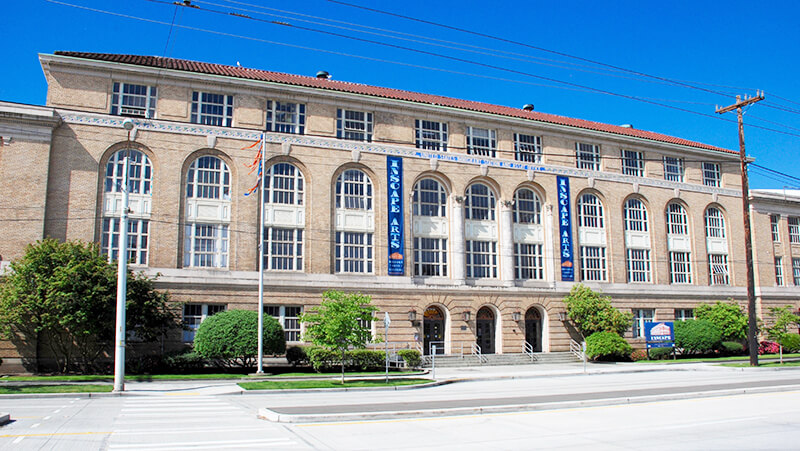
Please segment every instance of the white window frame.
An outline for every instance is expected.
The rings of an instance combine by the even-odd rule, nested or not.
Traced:
[[[465,240],[466,260],[466,278],[479,279],[484,278],[495,279],[498,277],[497,270],[497,241],[473,240]]]
[[[302,172],[297,167],[290,163],[281,162],[271,165],[266,171],[264,181],[264,212],[265,216],[264,239],[264,269],[271,271],[303,271],[304,237],[304,222],[305,215],[304,202],[304,178]],[[274,211],[280,211],[285,216],[292,216],[288,222],[284,216],[280,222],[272,216]],[[284,206],[291,206],[295,209],[288,209]]]
[[[424,277],[447,277],[447,270],[448,266],[447,257],[447,238],[430,237],[422,236],[414,236],[413,240],[414,256],[414,275]]]
[[[787,224],[788,222],[789,242],[792,244],[800,244],[800,218],[796,217],[788,217]]]
[[[650,249],[640,249],[628,248],[626,251],[626,258],[628,281],[630,283],[651,283],[651,266]]]
[[[524,134],[514,133],[514,140],[515,160],[520,161],[538,163],[542,163],[542,143],[541,136]]]
[[[648,222],[648,214],[646,206],[640,199],[634,198],[630,198],[625,202],[624,209],[624,226],[625,231],[648,232],[649,225]]]
[[[545,280],[544,267],[544,246],[540,243],[514,243],[515,273],[515,279],[520,280]]]
[[[140,219],[128,218],[128,224],[127,243],[128,263],[131,265],[144,266],[148,266],[150,225],[148,219]],[[101,249],[102,254],[107,256],[110,263],[117,260],[119,252],[120,226],[122,220],[118,217],[104,217],[102,226]]]
[[[303,310],[303,306],[297,305],[264,305],[264,314],[271,316],[276,319],[284,330],[286,343],[297,343],[302,341],[302,329],[299,317]]]
[[[112,90],[111,111],[112,115],[139,117],[150,119],[155,119],[157,95],[157,88],[154,86],[143,85],[120,82],[114,82]]]
[[[580,259],[581,281],[591,281],[604,282],[608,280],[608,273],[606,247],[600,246],[582,246],[580,248]]]
[[[800,258],[792,258],[793,281],[794,285],[796,286],[800,286]]]
[[[412,216],[437,217],[446,217],[447,203],[447,193],[443,184],[437,180],[432,178],[424,178],[417,181],[414,186],[412,202]],[[436,183],[435,187],[428,182]]]
[[[655,319],[655,309],[632,309],[634,316],[633,320],[632,335],[633,338],[645,338],[645,333],[644,322],[653,322]]]
[[[644,176],[644,165],[643,152],[639,151],[621,149],[622,170],[621,171],[623,175],[642,177]]]
[[[684,174],[685,170],[684,166],[684,162],[683,158],[663,156],[664,179],[668,181],[680,182],[684,182]]]
[[[600,171],[601,167],[600,149],[599,145],[577,142],[576,143],[576,167],[580,169],[585,169],[589,170]]]
[[[374,274],[374,251],[373,232],[368,232],[335,231],[335,272],[346,274]]]
[[[416,148],[446,152],[448,140],[448,123],[427,120],[415,119],[415,136]]]
[[[266,131],[271,132],[304,135],[305,129],[306,111],[305,104],[290,102],[268,100],[266,110]]]
[[[439,180],[429,177],[417,181],[414,185],[412,193],[412,212],[414,237],[413,235],[414,276],[427,277],[448,277],[448,238],[446,234],[447,200],[447,193],[443,184]]]
[[[783,266],[782,268],[783,260],[781,256],[775,256],[774,259],[775,278],[776,282],[776,286],[784,286]]]
[[[709,238],[726,238],[726,230],[725,219],[722,211],[714,207],[710,207],[706,209],[705,215],[706,237]]]
[[[492,129],[488,129],[469,126],[467,127],[466,140],[467,154],[494,158],[496,155],[497,146],[496,131]]]
[[[214,93],[199,91],[194,91],[192,96],[190,121],[193,123],[206,125],[228,127],[232,127],[233,109],[233,96],[224,94]],[[222,111],[208,111],[211,109],[219,109]]]
[[[689,235],[688,214],[686,210],[680,203],[672,202],[667,207],[667,233],[671,235]]]
[[[271,227],[265,227],[264,234],[265,245],[264,250],[264,269],[271,271],[303,271],[303,228],[290,228],[273,226]]]
[[[728,254],[709,254],[709,285],[730,285],[730,279],[728,258]]]
[[[719,163],[704,162],[702,163],[703,183],[706,186],[717,187],[721,187],[721,172]]]
[[[781,216],[773,214],[774,215],[770,215],[770,221],[772,241],[776,243],[780,242],[780,229],[779,225],[780,217]]]
[[[580,196],[577,203],[578,211],[578,227],[586,227],[604,229],[604,210],[602,202],[598,196],[590,193],[587,193]]]
[[[694,309],[687,309],[684,308],[680,309],[674,309],[674,321],[684,321],[691,320],[695,319]]]
[[[541,215],[542,203],[537,193],[533,190],[529,188],[521,188],[515,191],[514,200],[513,221],[517,224],[526,224],[541,225]]]
[[[229,228],[228,224],[219,224],[199,223],[194,223],[186,224],[185,229],[185,237],[186,243],[184,255],[184,266],[198,268],[228,268],[229,241]],[[203,249],[200,245],[207,242],[210,243],[214,249],[207,248]]]
[[[373,211],[373,187],[369,176],[363,171],[356,169],[349,169],[342,172],[337,179],[336,186],[336,208],[351,210]]]
[[[469,220],[484,221],[496,221],[496,198],[493,189],[484,183],[473,183],[467,188],[464,203],[465,219]],[[486,193],[480,192],[479,187],[486,190]]]
[[[113,154],[106,165],[104,185],[104,204],[108,201],[107,197],[122,192],[125,153],[128,152],[128,195],[144,198],[139,200],[150,203],[153,173],[151,162],[145,153],[132,149],[123,149]],[[130,264],[144,266],[148,265],[149,250],[150,216],[149,207],[138,209],[134,217],[128,217],[128,260]],[[105,214],[105,207],[101,225],[101,252],[108,257],[110,263],[118,258],[120,232],[119,228],[121,211]]]
[[[670,277],[670,284],[692,284],[692,268],[691,253],[689,252],[669,251]]]
[[[337,111],[337,138],[342,139],[355,141],[368,142],[372,142],[373,126],[373,113],[369,112],[338,108]]]
[[[183,324],[189,329],[183,331],[183,343],[193,343],[195,335],[201,323],[214,314],[227,310],[227,304],[209,304],[191,303],[191,302],[183,305],[182,310],[182,318]],[[195,312],[191,315],[187,315],[187,307],[191,307],[193,309],[199,308],[199,314]]]
[[[264,175],[265,179],[264,184],[264,200],[266,204],[281,205],[293,205],[300,206],[304,205],[304,178],[302,172],[294,165],[290,163],[277,163],[270,166]]]
[[[190,166],[187,172],[186,194],[188,199],[202,199],[231,200],[230,192],[231,186],[229,169],[227,165],[221,158],[215,156],[207,155],[195,159]]]

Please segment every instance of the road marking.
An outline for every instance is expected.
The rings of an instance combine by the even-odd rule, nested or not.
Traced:
[[[254,427],[249,426],[233,427],[207,428],[191,428],[175,429],[171,423],[170,425],[164,425],[164,429],[158,429],[150,428],[146,431],[142,431],[141,429],[123,429],[114,431],[114,436],[123,435],[152,435],[161,434],[166,431],[172,434],[202,432],[206,433],[219,432],[246,431],[253,431]]]
[[[284,446],[297,443],[287,438],[282,438],[278,439],[262,439],[240,440],[211,441],[195,442],[179,442],[148,444],[137,443],[135,444],[122,444],[118,445],[110,444],[108,449],[121,450],[134,450],[145,449],[154,451],[169,450],[194,449],[225,449],[245,447],[253,447],[255,444],[261,447],[272,446]]]
[[[58,409],[53,412],[54,414],[58,414],[61,410],[62,409]]]
[[[49,420],[51,417],[52,416],[47,416],[42,419],[46,420]]]
[[[187,392],[183,393],[167,393],[163,395],[166,396],[172,396],[176,397],[185,396],[202,396],[202,394],[198,392]]]
[[[114,431],[89,431],[85,432],[75,432],[53,433],[47,433],[25,434],[10,434],[0,435],[0,438],[5,438],[18,437],[22,438],[29,437],[58,436],[83,435],[85,435],[111,434]]]
[[[15,439],[12,443],[15,444],[17,444],[21,442],[24,438],[24,436],[19,436],[19,437]]]
[[[40,426],[41,423],[37,423],[31,426],[32,430],[34,428],[38,428],[36,427]]]

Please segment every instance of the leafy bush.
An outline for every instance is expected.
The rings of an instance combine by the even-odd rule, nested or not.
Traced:
[[[335,350],[331,350],[316,346],[311,346],[306,349],[306,351],[309,361],[313,369],[317,372],[329,371],[333,368],[339,366],[341,363],[341,357],[339,352]]]
[[[597,332],[605,332],[609,331],[621,335],[629,328],[632,320],[632,313],[619,311],[612,306],[610,298],[602,295],[581,284],[576,284],[571,290],[569,295],[564,298],[568,316],[585,338]]]
[[[308,356],[304,347],[298,346],[290,346],[286,352],[286,356],[287,362],[293,366],[309,364],[309,360]]]
[[[664,360],[668,359],[672,356],[673,352],[673,348],[664,347],[666,348],[652,348],[649,352],[650,360]]]
[[[385,352],[380,350],[358,349],[345,351],[344,367],[350,370],[368,371],[371,370],[383,369],[385,365]],[[316,346],[311,346],[306,349],[306,353],[309,361],[313,369],[318,372],[327,372],[342,365],[341,355],[339,351],[331,350]]]
[[[642,349],[638,349],[638,350],[633,351],[630,356],[630,360],[636,362],[636,361],[645,360],[647,359],[647,351]]]
[[[358,349],[349,351],[346,353],[348,361],[347,363],[352,369],[364,371],[380,369],[385,368],[385,363],[386,355],[384,351],[365,349]]]
[[[222,366],[229,367],[237,366],[248,368],[256,365],[258,349],[257,343],[258,313],[250,310],[230,310],[218,313],[208,318],[202,322],[195,336],[194,347],[197,353],[202,357],[210,360]],[[263,323],[263,348],[264,354],[283,354],[285,350],[285,341],[283,329],[275,318],[264,314]]]
[[[586,339],[587,351],[586,350],[587,358],[600,361],[619,361],[628,360],[632,352],[632,348],[628,342],[615,332],[595,332]]]
[[[762,341],[759,345],[758,355],[769,354],[779,354],[780,350],[778,343],[770,341]]]
[[[421,364],[421,355],[418,350],[406,349],[397,351],[397,354],[404,360],[406,367],[411,368],[418,368]]]
[[[707,320],[714,324],[720,332],[723,340],[730,341],[734,341],[743,339],[747,336],[748,322],[748,318],[741,306],[732,300],[728,302],[717,301],[715,304],[700,304],[695,310],[695,315],[698,320]]]
[[[794,333],[787,333],[783,334],[779,342],[784,349],[784,352],[795,352],[800,351],[800,334]]]
[[[746,347],[739,342],[727,341],[722,342],[720,347],[721,351],[724,355],[733,356],[737,356],[746,354]]]
[[[689,320],[685,321],[678,321],[674,323],[675,343],[675,347],[681,349],[681,354],[687,355],[696,354],[706,354],[717,348],[721,345],[722,341],[721,333],[715,324],[706,320]]]

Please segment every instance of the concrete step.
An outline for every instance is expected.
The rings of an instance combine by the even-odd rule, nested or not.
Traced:
[[[533,362],[528,354],[487,354],[481,355],[482,359],[474,355],[438,355],[434,358],[436,367],[459,367],[482,366],[517,365],[546,364],[573,363],[581,361],[572,354],[568,352],[553,352],[549,353],[535,353]],[[423,356],[423,367],[429,368],[433,365],[431,356]]]

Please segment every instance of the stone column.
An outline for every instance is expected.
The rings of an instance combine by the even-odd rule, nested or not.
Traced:
[[[452,278],[455,284],[464,284],[465,280],[465,253],[464,230],[464,214],[463,207],[464,197],[453,195],[451,198],[451,228],[450,233],[451,263],[450,268]]]
[[[501,200],[500,203],[499,245],[500,257],[500,279],[504,285],[513,285],[515,276],[514,253],[513,220],[513,201]]]

